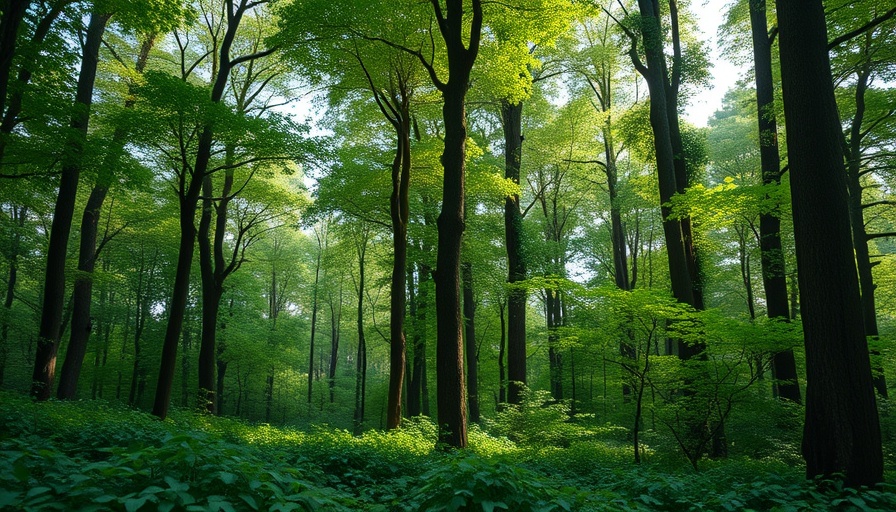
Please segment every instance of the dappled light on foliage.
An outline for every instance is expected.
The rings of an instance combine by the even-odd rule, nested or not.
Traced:
[[[645,0],[590,2],[571,0],[0,0],[0,510],[171,511],[516,511],[896,510],[896,418],[890,400],[896,366],[896,13],[892,0]]]

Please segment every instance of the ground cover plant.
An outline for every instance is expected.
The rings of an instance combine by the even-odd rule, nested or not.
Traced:
[[[802,479],[802,469],[773,456],[759,460],[742,457],[710,462],[697,474],[685,463],[659,459],[636,466],[629,461],[626,445],[613,443],[605,429],[585,441],[580,434],[566,447],[516,443],[473,428],[469,452],[446,452],[435,449],[436,427],[424,418],[408,421],[402,429],[384,432],[374,430],[357,437],[343,430],[322,426],[308,430],[246,423],[178,409],[164,423],[145,413],[102,401],[34,403],[19,394],[2,393],[0,411],[0,508],[7,510],[185,510],[208,511],[255,510],[481,511],[652,510],[891,510],[896,504],[896,490],[887,485],[859,491],[835,484],[820,486]]]
[[[896,6],[886,0],[0,0],[0,508],[82,510],[895,510],[896,419],[889,402],[896,366]]]

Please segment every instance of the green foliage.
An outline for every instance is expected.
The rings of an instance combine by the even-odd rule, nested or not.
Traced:
[[[457,454],[443,458],[438,466],[421,477],[423,484],[409,498],[410,506],[405,509],[431,512],[476,511],[491,512],[497,510],[528,512],[545,512],[571,509],[571,504],[566,500],[550,492],[548,483],[534,473],[506,462],[490,460],[475,455]]]
[[[588,437],[588,430],[574,422],[575,418],[570,415],[570,401],[555,401],[548,391],[525,389],[522,393],[521,404],[509,404],[497,412],[495,419],[486,419],[486,428],[493,434],[507,438],[522,446],[568,446],[570,442]]]
[[[356,438],[346,431],[322,426],[306,431],[246,423],[176,410],[165,423],[127,408],[98,401],[34,403],[24,396],[3,392],[0,399],[0,508],[15,510],[136,510],[246,511],[261,510],[346,511],[569,511],[813,510],[892,510],[896,503],[896,490],[886,484],[873,489],[847,489],[834,482],[804,482],[799,466],[769,455],[708,462],[700,474],[655,461],[632,467],[623,440],[625,429],[609,425],[591,430],[589,440],[572,431],[568,447],[518,446],[502,438],[491,437],[473,426],[470,452],[445,454],[434,450],[437,426],[426,418],[407,419],[400,431],[372,431]],[[566,412],[555,403],[539,419],[555,428]],[[528,393],[527,404],[541,404],[538,393]],[[756,429],[774,428],[774,421],[756,425]]]

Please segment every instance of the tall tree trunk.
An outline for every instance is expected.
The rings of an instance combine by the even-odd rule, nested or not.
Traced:
[[[563,373],[562,352],[559,347],[559,334],[558,329],[562,323],[561,291],[558,289],[545,289],[546,305],[546,325],[548,332],[548,345],[550,380],[550,388],[552,396],[556,400],[563,400]]]
[[[464,41],[464,2],[460,0],[447,0],[445,12],[437,3],[433,2],[442,36],[445,41],[449,79],[447,83],[437,83],[443,95],[444,150],[440,159],[444,170],[442,207],[437,222],[439,236],[435,277],[437,322],[437,392],[439,433],[438,444],[449,448],[465,448],[467,444],[467,421],[465,399],[462,323],[460,308],[460,260],[461,242],[465,226],[465,170],[467,129],[465,106],[465,99],[470,80],[470,74],[478,52],[482,28],[482,0],[472,0],[472,15],[468,45]]]
[[[848,486],[873,485],[882,481],[883,467],[880,430],[851,237],[840,122],[834,92],[828,52],[824,8],[821,0],[798,2],[777,0],[784,107],[790,168],[795,239],[805,341],[807,381],[806,394],[806,416],[802,449],[808,477],[842,478]]]
[[[221,296],[216,283],[210,236],[211,236],[212,213],[214,208],[212,182],[211,176],[206,175],[202,183],[202,206],[197,237],[200,256],[200,264],[202,307],[201,315],[202,321],[200,348],[198,359],[198,408],[212,414],[216,414],[217,401],[215,395],[215,349],[217,321]]]
[[[366,387],[367,357],[367,351],[364,327],[364,306],[366,258],[366,252],[369,239],[369,233],[366,226],[363,226],[360,239],[356,240],[359,269],[359,274],[357,288],[358,297],[356,321],[358,340],[356,359],[356,375],[354,421],[354,432],[357,436],[362,432],[365,419]]]
[[[680,221],[672,215],[671,208],[667,205],[677,190],[674,155],[671,138],[671,132],[666,107],[665,67],[660,22],[657,14],[659,9],[654,0],[639,0],[639,6],[644,27],[643,32],[645,52],[647,60],[646,67],[641,65],[636,53],[632,53],[632,57],[647,82],[650,94],[650,121],[654,137],[654,143],[663,225],[673,295],[679,302],[694,305],[693,287],[684,246],[684,239]]]
[[[775,114],[771,48],[771,42],[767,32],[766,0],[752,0],[750,4],[750,13],[755,69],[761,166],[763,185],[780,185],[781,174]],[[763,284],[765,290],[768,318],[789,321],[789,311],[785,261],[781,243],[780,228],[780,209],[778,204],[770,209],[760,213],[760,243]],[[801,404],[801,399],[794,354],[792,348],[773,354],[771,364],[775,396]]]
[[[407,383],[407,415],[412,418],[421,414],[421,401],[422,397],[421,388],[422,364],[425,347],[423,342],[422,327],[419,317],[421,313],[418,310],[418,296],[421,292],[420,282],[422,281],[422,274],[417,274],[416,282],[414,268],[418,265],[410,264],[407,271],[408,275],[407,281],[408,285],[408,314],[412,324],[411,353],[409,357],[409,367]]]
[[[390,211],[393,234],[393,266],[391,280],[390,321],[390,366],[387,411],[387,429],[399,428],[401,417],[402,392],[405,376],[406,354],[405,320],[406,310],[406,273],[408,248],[409,196],[409,183],[411,167],[410,137],[411,129],[409,106],[409,95],[402,84],[400,84],[401,94],[393,102],[398,104],[399,116],[392,121],[395,127],[398,144],[392,167],[392,192],[390,198]]]
[[[318,296],[321,265],[321,260],[323,249],[323,245],[321,240],[318,236],[318,251],[315,268],[315,278],[313,287],[312,310],[311,329],[309,347],[309,366],[307,382],[307,402],[310,406],[312,402],[313,392],[314,359],[315,355],[315,344],[317,317],[319,306]]]
[[[523,218],[521,213],[519,193],[505,197],[504,219],[505,223],[505,240],[508,262],[508,280],[509,286],[507,310],[508,314],[507,325],[507,363],[509,378],[506,400],[510,403],[518,404],[521,398],[520,393],[527,383],[526,368],[526,313],[527,291],[522,283],[526,278],[527,268],[523,246]],[[505,101],[501,105],[501,112],[505,141],[505,178],[513,181],[516,185],[520,184],[522,132],[522,102],[513,105]]]
[[[335,308],[331,297],[330,304],[331,332],[331,340],[330,355],[328,375],[329,399],[331,404],[335,402],[336,377],[337,369],[340,334],[342,303],[342,284],[340,281],[338,306]]]
[[[7,359],[9,351],[9,329],[15,295],[15,290],[18,279],[18,258],[21,247],[21,237],[27,215],[27,207],[12,206],[12,215],[14,233],[11,242],[7,282],[4,303],[4,310],[0,316],[1,323],[0,328],[0,386],[4,380]]]
[[[178,259],[167,327],[162,352],[162,357],[152,413],[163,420],[167,415],[173,382],[177,353],[177,341],[183,325],[196,235],[196,229],[194,222],[201,186],[208,172],[213,142],[213,126],[207,123],[199,136],[195,161],[191,170],[184,168],[180,171],[178,190],[180,209],[180,224],[181,230]],[[228,7],[226,31],[222,40],[219,53],[219,68],[213,77],[214,81],[211,93],[211,102],[220,103],[230,74],[232,65],[230,50],[242,17],[247,7],[247,0],[242,0],[235,10],[232,4]]]
[[[507,332],[505,316],[505,306],[506,302],[502,301],[498,303],[500,322],[500,334],[498,359],[499,383],[498,406],[500,407],[507,402],[507,382],[505,362],[505,356],[507,341]]]
[[[78,267],[79,275],[74,284],[72,321],[69,341],[57,391],[57,399],[74,399],[92,325],[91,313],[93,282],[93,274],[96,260],[99,256],[97,241],[100,216],[104,202],[114,178],[115,170],[119,164],[121,153],[127,134],[126,130],[119,127],[114,131],[110,148],[89,197],[82,216]],[[149,53],[155,42],[155,34],[149,34],[142,43],[135,67],[136,73],[142,73],[145,68]],[[135,99],[127,99],[124,108],[132,108],[135,103]],[[133,87],[129,86],[129,93],[134,94]]]
[[[55,374],[56,356],[61,335],[63,302],[65,295],[65,263],[81,168],[81,160],[87,134],[94,86],[97,70],[99,48],[106,25],[111,15],[93,13],[90,18],[84,47],[71,124],[72,133],[66,142],[66,158],[62,166],[61,178],[51,228],[47,255],[40,326],[31,389],[31,395],[41,401],[50,398]]]
[[[849,194],[849,210],[862,302],[863,318],[866,335],[876,341],[879,335],[876,312],[875,287],[868,243],[869,237],[865,227],[862,187],[861,181],[863,124],[866,110],[865,97],[871,72],[871,63],[865,60],[857,73],[855,90],[856,111],[850,127],[850,135],[847,145],[847,183]],[[888,398],[886,379],[881,365],[878,362],[874,368],[874,386],[881,397]],[[872,349],[873,356],[880,356],[880,352]],[[870,32],[865,35],[868,41],[871,36]],[[865,51],[864,59],[870,58]]]
[[[467,83],[458,81],[444,93],[445,147],[442,157],[444,169],[442,210],[438,218],[438,246],[436,270],[434,277],[436,288],[437,338],[437,387],[438,421],[440,428],[439,441],[450,447],[465,448],[467,443],[467,419],[466,415],[462,328],[460,290],[460,262],[461,240],[465,226],[464,211],[466,124],[464,100]]]
[[[475,335],[475,304],[473,296],[473,287],[472,264],[466,261],[462,266],[463,290],[463,311],[465,322],[465,342],[467,390],[467,398],[469,410],[469,420],[474,423],[480,423],[480,407],[478,385],[478,354]]]

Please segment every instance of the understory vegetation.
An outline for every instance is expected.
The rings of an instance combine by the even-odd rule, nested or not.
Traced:
[[[572,420],[560,404],[541,404],[537,415],[521,414],[512,407],[482,427],[472,425],[469,450],[460,453],[435,449],[436,425],[422,417],[405,421],[401,429],[385,432],[371,429],[360,436],[324,425],[305,427],[273,427],[175,409],[166,421],[115,403],[100,401],[35,403],[19,394],[1,393],[0,398],[0,510],[266,510],[277,511],[304,510],[431,511],[472,510],[551,511],[578,510],[892,510],[896,505],[896,488],[890,484],[859,490],[804,481],[797,442],[763,446],[761,455],[735,443],[727,460],[704,460],[697,473],[647,429],[642,465],[632,465],[627,429]],[[533,394],[519,407],[534,410],[539,395]],[[752,434],[754,443],[768,425],[760,422]],[[499,434],[515,431],[517,443]],[[539,432],[553,432],[553,437],[538,436]]]

